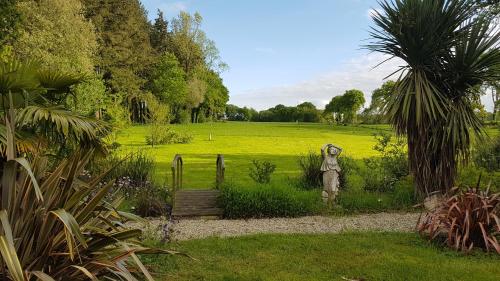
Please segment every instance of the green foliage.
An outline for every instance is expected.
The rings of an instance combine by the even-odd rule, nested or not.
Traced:
[[[476,150],[473,155],[473,159],[475,164],[479,167],[485,168],[487,171],[491,172],[496,171],[500,171],[500,136],[498,136],[487,142],[481,143],[481,145],[476,145]]]
[[[293,188],[286,186],[278,185],[241,186],[229,185],[223,186],[219,200],[219,204],[224,211],[223,216],[226,218],[253,218],[276,217],[293,217],[317,214],[321,209],[321,203],[319,191],[307,191]]]
[[[321,166],[323,160],[321,154],[310,151],[307,155],[303,155],[299,157],[299,164],[301,171],[301,175],[299,181],[300,186],[306,189],[312,189],[317,188],[322,186],[322,177]]]
[[[457,186],[463,187],[472,186],[476,186],[480,177],[481,179],[479,188],[485,189],[489,187],[494,190],[500,191],[500,171],[489,171],[484,168],[471,165],[460,168],[458,177],[456,182]]]
[[[0,238],[3,242],[0,250],[2,254],[3,278],[10,280],[31,280],[42,275],[45,280],[69,280],[96,279],[119,275],[128,276],[127,280],[133,280],[132,275],[141,272],[146,276],[150,276],[135,254],[152,251],[141,246],[138,240],[142,230],[126,227],[125,222],[137,219],[133,215],[116,211],[121,202],[121,197],[108,203],[103,199],[112,187],[112,182],[103,186],[99,185],[100,179],[107,175],[96,175],[96,179],[85,181],[78,179],[93,152],[82,153],[78,152],[71,157],[60,162],[53,171],[47,171],[47,160],[36,156],[30,164],[24,159],[17,160],[23,167],[17,170],[14,166],[9,166],[10,161],[4,163],[2,186],[2,193],[10,197],[10,201],[3,200],[1,215],[3,232]],[[12,167],[14,171],[13,177],[9,177]]]
[[[226,107],[225,112],[226,118],[231,121],[248,121],[260,119],[258,117],[258,113],[255,109],[246,107],[241,108],[235,105],[229,104]]]
[[[276,168],[276,165],[268,161],[263,161],[253,160],[252,162],[253,166],[249,169],[249,176],[257,183],[263,184],[268,183],[271,181],[271,176],[274,172]]]
[[[377,124],[382,123],[386,120],[384,111],[387,103],[391,97],[394,93],[395,85],[394,81],[389,80],[383,84],[380,88],[375,89],[372,94],[370,106],[363,111],[362,116],[362,122],[366,124]]]
[[[262,111],[260,111],[257,115],[254,109],[250,108],[237,109],[236,119],[241,118],[244,116],[249,116],[252,121],[269,122],[319,122],[321,117],[319,111],[311,102],[305,102],[294,107],[292,106],[285,106],[281,104],[275,106],[275,107]]]
[[[348,188],[344,191],[340,192],[337,201],[338,204],[341,208],[341,212],[348,213],[382,212],[389,210],[407,210],[413,205],[417,203],[414,197],[414,189],[412,180],[406,178],[395,183],[393,190],[389,192],[371,192],[363,189],[364,182],[359,183],[356,181],[366,179],[354,173],[353,175],[348,177]]]
[[[142,217],[155,217],[168,216],[168,211],[169,207],[166,202],[166,200],[169,195],[166,188],[157,188],[152,185],[147,185],[136,192],[134,199],[134,205],[133,209],[136,214]]]
[[[17,8],[22,17],[22,23],[19,27],[19,34],[13,45],[14,54],[19,58],[25,58],[36,59],[42,62],[45,67],[56,68],[62,71],[76,73],[92,73],[94,68],[94,56],[98,48],[96,35],[94,31],[94,26],[83,16],[84,8],[79,0],[52,0],[38,1],[31,0],[27,1],[18,1]]]
[[[371,31],[372,42],[366,48],[405,60],[406,64],[399,69],[400,77],[396,83],[394,94],[386,105],[389,120],[395,128],[398,135],[406,135],[408,140],[410,165],[419,193],[427,195],[435,191],[444,192],[453,186],[457,173],[458,163],[469,159],[471,140],[481,136],[483,128],[480,120],[474,111],[479,89],[483,84],[497,81],[500,64],[500,52],[498,45],[500,30],[491,28],[494,24],[491,17],[476,16],[478,11],[474,1],[468,0],[428,1],[410,0],[396,2],[381,2],[382,10],[373,14],[376,27]]]
[[[343,95],[333,97],[331,101],[325,106],[324,114],[332,113],[336,122],[349,123],[355,123],[356,121],[357,112],[359,111],[365,102],[364,95],[361,91],[354,89],[346,91]]]
[[[193,136],[188,133],[179,133],[173,130],[169,127],[165,125],[163,126],[157,126],[151,125],[151,134],[146,136],[145,139],[147,144],[152,146],[156,145],[175,144],[185,144],[189,143],[193,140]]]
[[[187,96],[187,89],[186,76],[183,69],[181,68],[177,59],[173,54],[167,52],[161,56],[155,66],[152,74],[150,78],[152,82],[151,89],[153,93],[160,101],[169,105],[173,114],[176,115],[181,108],[181,107],[185,105]]]
[[[68,99],[70,88],[83,80],[78,76],[72,75],[54,70],[49,70],[40,66],[37,62],[23,62],[11,59],[6,62],[0,62],[0,93],[2,97],[2,109],[8,107],[9,94],[12,95],[13,106],[19,109],[14,123],[18,131],[17,149],[21,152],[34,152],[43,149],[56,149],[66,145],[103,147],[101,139],[110,129],[107,124],[101,121],[81,116],[60,106]],[[4,151],[7,141],[7,126],[1,125],[0,130],[2,151]]]
[[[1,0],[0,11],[0,54],[2,49],[16,37],[21,19],[21,16],[19,12],[16,8],[16,4],[17,0]]]
[[[154,61],[154,53],[150,43],[149,36],[150,28],[145,10],[139,0],[119,1],[121,0],[83,0],[86,10],[86,17],[92,21],[98,34],[99,51],[98,64],[99,70],[102,74],[111,93],[121,93],[127,97],[136,96],[141,94],[147,78],[146,71]],[[131,104],[132,107],[137,105]]]

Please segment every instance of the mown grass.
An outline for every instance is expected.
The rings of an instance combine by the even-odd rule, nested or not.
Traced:
[[[411,233],[368,233],[325,234],[319,235],[258,235],[236,238],[212,238],[165,245],[165,247],[179,250],[192,256],[196,260],[181,256],[144,256],[145,260],[158,274],[158,280],[202,280],[247,281],[274,280],[278,281],[297,280],[359,280],[461,280],[497,280],[500,275],[500,256],[478,252],[471,255],[465,255],[433,245]]]
[[[251,184],[252,180],[247,174],[253,159],[270,161],[278,165],[271,181],[282,182],[299,175],[298,156],[311,151],[318,151],[324,143],[334,143],[344,148],[344,154],[357,159],[378,155],[372,148],[374,144],[373,134],[381,129],[388,130],[388,126],[337,126],[325,124],[267,123],[237,122],[214,123],[175,125],[171,125],[175,131],[193,134],[194,140],[189,144],[171,144],[152,147],[146,145],[145,137],[149,131],[149,126],[133,126],[121,131],[118,135],[117,141],[122,145],[120,149],[123,153],[144,149],[154,156],[157,163],[155,174],[155,181],[162,183],[170,179],[170,165],[175,154],[182,154],[184,161],[184,188],[208,188],[213,186],[215,181],[215,162],[217,153],[224,154],[226,166],[226,179],[235,183],[245,185]],[[211,133],[212,140],[208,141]]]

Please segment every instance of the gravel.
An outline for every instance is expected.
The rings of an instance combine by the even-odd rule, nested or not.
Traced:
[[[236,220],[198,219],[185,219],[176,221],[169,227],[171,240],[178,241],[211,237],[230,237],[255,234],[270,233],[281,233],[285,234],[300,233],[312,234],[317,233],[338,233],[344,231],[355,231],[359,230],[378,231],[388,231],[409,232],[414,230],[420,215],[419,213],[378,213],[340,217],[311,216],[296,218],[282,218],[260,219]],[[141,226],[153,238],[158,238],[162,237],[161,230],[166,221],[159,219],[153,219],[148,221],[147,225]]]

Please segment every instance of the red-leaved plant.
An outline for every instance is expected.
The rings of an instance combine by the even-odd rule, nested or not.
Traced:
[[[444,240],[449,247],[465,252],[469,252],[475,247],[481,248],[487,251],[494,250],[500,255],[500,221],[499,217],[500,209],[500,193],[491,194],[489,190],[483,191],[477,187],[464,189],[454,188],[450,191],[453,195],[442,201],[436,209],[426,214],[420,221],[418,227],[420,234],[427,237],[432,240]]]

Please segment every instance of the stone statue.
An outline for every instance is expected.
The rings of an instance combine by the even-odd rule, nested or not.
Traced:
[[[340,184],[339,177],[341,169],[338,163],[337,158],[341,153],[342,149],[332,144],[325,144],[321,149],[323,160],[321,167],[321,171],[323,172],[323,184],[324,188],[322,193],[323,201],[333,203],[338,193]]]

